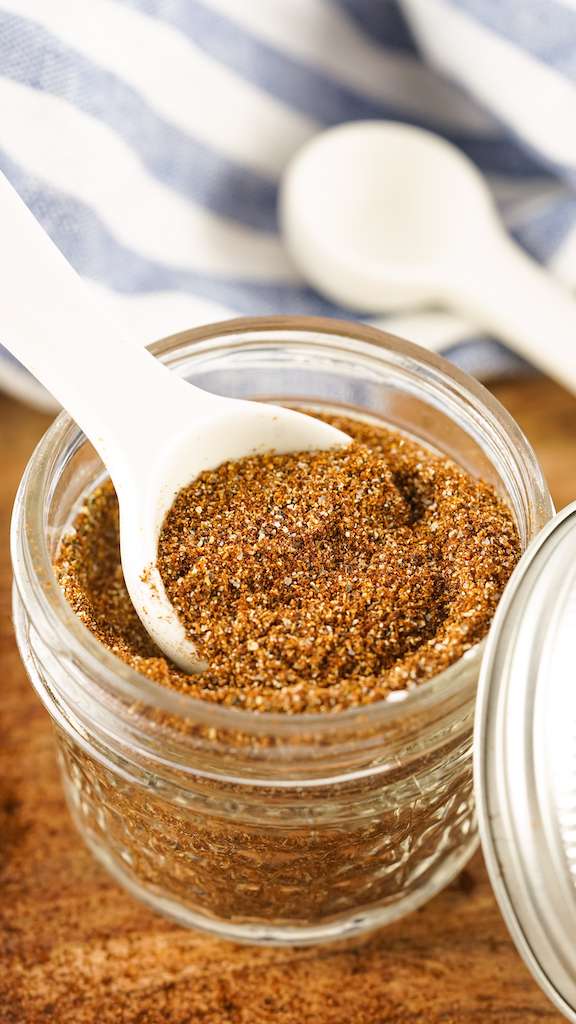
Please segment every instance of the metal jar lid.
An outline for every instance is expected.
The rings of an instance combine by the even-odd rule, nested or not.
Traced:
[[[492,885],[513,939],[524,960],[547,995],[570,1020],[576,1023],[576,501],[556,516],[526,551],[506,588],[490,631],[480,676],[475,729],[475,785],[482,845]]]

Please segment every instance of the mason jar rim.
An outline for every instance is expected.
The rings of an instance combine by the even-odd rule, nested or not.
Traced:
[[[485,641],[480,641],[447,669],[421,684],[370,704],[331,712],[300,712],[292,715],[280,712],[260,712],[205,701],[162,686],[120,660],[91,634],[69,605],[55,576],[44,528],[43,512],[46,495],[52,490],[55,459],[67,442],[75,451],[86,438],[67,413],[61,412],[42,438],[28,463],[17,496],[12,524],[12,555],[16,582],[31,585],[33,604],[65,648],[65,653],[95,678],[105,680],[109,691],[186,719],[223,729],[254,733],[296,734],[310,728],[317,734],[369,720],[371,726],[381,725],[409,712],[418,714],[440,697],[449,699],[461,689],[463,697],[476,686],[474,668],[480,664]],[[228,349],[236,335],[238,348],[245,344],[245,335],[301,334],[341,340],[360,346],[365,355],[386,352],[400,365],[424,367],[433,377],[464,392],[472,410],[508,441],[539,509],[538,529],[554,510],[537,459],[522,431],[497,399],[477,381],[440,356],[413,343],[366,324],[327,318],[282,315],[270,317],[238,318],[181,331],[148,346],[154,354],[165,357],[191,343],[198,344],[198,351],[217,351],[214,342],[221,338]]]

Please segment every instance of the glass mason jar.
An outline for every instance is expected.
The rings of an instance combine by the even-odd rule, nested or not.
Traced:
[[[64,784],[72,816],[92,852],[130,892],[180,922],[230,939],[281,944],[306,944],[345,938],[385,924],[416,908],[446,885],[467,861],[477,843],[472,785],[472,723],[482,643],[433,680],[376,704],[343,712],[293,715],[262,714],[201,702],[164,688],[141,676],[101,647],[67,605],[50,564],[84,497],[103,478],[103,466],[70,417],[62,413],[45,436],[29,463],[17,497],[13,526],[14,614],[18,644],[30,678],[54,721]],[[326,320],[281,317],[228,322],[185,332],[152,345],[152,351],[176,372],[212,392],[329,409],[390,424],[445,454],[494,485],[513,509],[524,548],[554,511],[533,450],[507,413],[483,387],[439,357],[367,326]]]

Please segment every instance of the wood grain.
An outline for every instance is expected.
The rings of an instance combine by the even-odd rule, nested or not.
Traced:
[[[499,914],[479,854],[458,882],[419,912],[376,935],[361,947],[327,952],[265,950],[229,945],[181,929],[150,912],[121,891],[92,859],[69,823],[58,779],[50,723],[26,679],[15,648],[10,621],[10,576],[7,542],[10,509],[21,470],[49,419],[0,397],[0,541],[0,741],[0,1024],[33,1024],[49,1021],[65,1024],[257,1024],[274,1020],[275,1024],[415,1024],[466,1024],[470,1022],[517,1024],[561,1020],[531,978],[516,953]],[[559,508],[576,495],[576,400],[550,381],[536,377],[502,384],[495,389],[536,446]]]

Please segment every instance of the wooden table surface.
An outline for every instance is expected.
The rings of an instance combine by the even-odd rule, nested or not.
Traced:
[[[384,930],[358,949],[319,953],[308,950],[266,950],[234,946],[183,930],[141,906],[119,888],[91,858],[70,824],[59,783],[49,720],[26,679],[15,648],[10,618],[10,574],[7,545],[10,509],[21,470],[49,418],[0,397],[0,688],[0,1024],[30,1024],[52,1021],[62,1024],[293,1024],[393,1024],[526,1023],[561,1020],[528,973],[514,949],[492,895],[480,854],[457,882],[418,913]],[[576,496],[576,400],[549,381],[538,377],[497,385],[496,392],[523,427],[539,453],[558,508]]]

